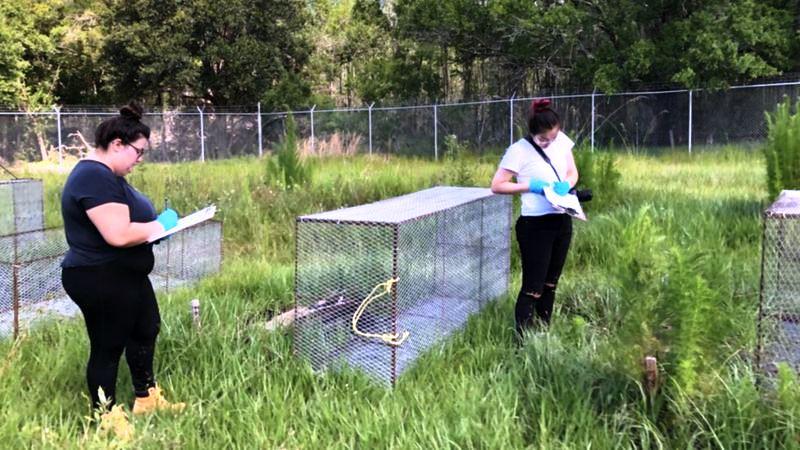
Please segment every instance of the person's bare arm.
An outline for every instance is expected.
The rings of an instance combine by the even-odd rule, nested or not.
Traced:
[[[498,168],[498,169],[493,178],[491,184],[491,189],[494,194],[511,194],[524,193],[529,191],[529,186],[525,184],[512,181],[512,180],[516,175],[516,173],[503,168]]]
[[[116,247],[132,247],[146,242],[149,236],[162,231],[164,227],[157,221],[142,223],[130,222],[130,209],[126,204],[112,202],[103,204],[87,210],[88,217],[97,228],[104,239],[110,245]]]
[[[577,169],[572,151],[571,150],[568,154],[567,168],[566,173],[566,179],[569,183],[570,187],[574,187],[577,184],[579,177],[578,169]]]

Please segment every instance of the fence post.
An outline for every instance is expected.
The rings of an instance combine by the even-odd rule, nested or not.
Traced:
[[[310,110],[310,119],[311,135],[310,140],[311,150],[311,154],[314,154],[315,150],[315,138],[314,117],[314,113],[316,106],[314,104]]]
[[[204,123],[203,108],[197,107],[199,113],[200,123],[200,134],[201,150],[200,161],[203,162],[205,161],[205,144]]]
[[[19,267],[20,267],[15,254],[15,259],[12,268],[12,297],[13,319],[12,325],[13,329],[13,338],[16,339],[19,335],[20,324],[19,321],[20,317],[19,278]],[[13,238],[16,242],[17,237],[16,234]]]
[[[434,137],[434,151],[435,161],[438,161],[438,132],[437,128],[438,118],[438,104],[435,102],[433,106],[434,110],[434,119],[433,123]]]
[[[372,155],[373,151],[373,139],[372,116],[372,110],[374,105],[374,101],[369,105],[368,110],[368,114],[369,136],[369,155]]]
[[[509,101],[510,124],[509,133],[509,146],[513,144],[514,140],[514,109],[513,105],[516,92],[514,92],[510,98]]]
[[[56,114],[57,134],[57,138],[59,161],[58,159],[59,166],[62,165],[63,157],[62,135],[61,120],[61,116],[60,111],[62,107],[54,105],[53,107]]]
[[[692,133],[693,111],[693,91],[689,89],[689,106],[688,129],[688,151],[690,155],[692,152]]]
[[[258,154],[261,158],[263,155],[262,125],[261,108],[260,102],[258,102],[257,107],[257,115],[258,137]]]
[[[595,146],[595,134],[596,112],[596,106],[595,102],[596,92],[596,88],[592,91],[591,102],[591,152],[594,152]]]

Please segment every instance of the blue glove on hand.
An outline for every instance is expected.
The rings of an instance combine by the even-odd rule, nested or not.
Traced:
[[[177,212],[170,208],[166,208],[161,214],[159,214],[156,220],[162,225],[165,231],[166,231],[176,226],[178,222],[178,217]]]
[[[529,184],[529,191],[536,194],[543,194],[543,188],[550,186],[550,183],[545,181],[536,179],[532,179]]]
[[[566,181],[559,181],[554,183],[553,188],[554,192],[559,195],[562,196],[566,195],[569,191],[570,187],[569,183]]]

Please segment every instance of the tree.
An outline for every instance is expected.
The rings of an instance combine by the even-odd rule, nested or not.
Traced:
[[[59,24],[52,28],[50,34],[57,49],[54,55],[54,63],[58,68],[59,76],[54,95],[61,104],[104,104],[121,102],[125,100],[118,97],[109,82],[109,66],[103,58],[103,51],[106,35],[100,23],[104,8],[99,0],[91,0],[81,4],[77,2],[70,2],[71,8],[66,10]]]
[[[306,18],[302,0],[231,0],[224,2],[205,0],[180,1],[176,0],[111,0],[104,21],[109,33],[104,53],[112,68],[115,87],[129,98],[156,98],[158,103],[193,101],[212,105],[251,104],[275,87],[297,84],[297,76],[307,61],[309,49],[303,38]]]
[[[0,6],[0,104],[7,106],[15,106],[19,104],[19,95],[25,81],[25,74],[30,65],[24,58],[25,50],[20,34],[23,28],[19,25],[21,10],[10,3],[2,2]]]
[[[42,1],[28,0],[0,3],[0,44],[0,101],[6,105],[34,109],[51,104],[53,86],[57,76],[52,63],[52,58],[55,48],[47,32],[49,25],[58,14],[59,0]]]

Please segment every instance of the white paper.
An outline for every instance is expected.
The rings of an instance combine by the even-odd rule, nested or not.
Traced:
[[[150,243],[163,238],[210,219],[216,214],[216,205],[211,205],[194,213],[179,219],[176,226],[168,230],[160,232],[150,236],[147,242]]]
[[[554,191],[552,187],[545,187],[543,190],[546,198],[555,208],[581,220],[587,221],[587,219],[583,211],[577,196],[573,194],[559,195]]]

